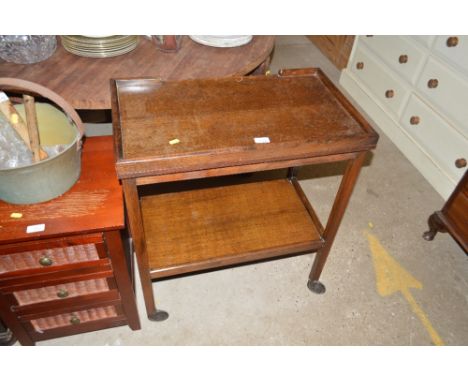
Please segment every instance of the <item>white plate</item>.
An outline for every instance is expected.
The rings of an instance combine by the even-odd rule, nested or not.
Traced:
[[[248,43],[252,40],[253,36],[251,35],[190,35],[189,37],[194,41],[203,45],[215,47],[235,47],[244,45]]]

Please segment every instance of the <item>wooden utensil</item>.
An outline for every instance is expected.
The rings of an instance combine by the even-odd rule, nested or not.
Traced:
[[[23,98],[24,103],[26,118],[26,122],[28,131],[31,150],[33,154],[34,161],[37,162],[43,159],[47,158],[47,154],[45,152],[45,158],[41,157],[41,151],[40,144],[38,127],[34,96],[33,97],[24,93]]]
[[[33,146],[31,143],[31,137],[29,133],[28,127],[9,99],[4,92],[0,92],[0,112],[2,112],[15,130],[27,146],[29,150],[33,151],[33,157],[35,161],[37,161],[36,157],[32,148]],[[35,130],[35,138],[37,141],[39,160],[47,159],[48,157],[47,153],[39,147],[39,140],[37,128],[37,118],[35,118],[35,113],[34,102],[33,100],[32,105],[34,109],[34,116],[35,122],[30,123],[35,123],[35,127],[30,127]],[[25,101],[25,109],[28,116],[27,106]],[[31,121],[33,118],[31,114]]]

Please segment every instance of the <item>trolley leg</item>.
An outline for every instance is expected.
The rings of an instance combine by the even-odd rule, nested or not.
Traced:
[[[324,266],[346,209],[366,155],[366,152],[360,152],[356,158],[349,161],[343,177],[324,231],[323,236],[325,244],[317,253],[314,260],[307,285],[310,290],[315,293],[320,294],[325,292],[325,286],[318,281]]]
[[[146,244],[144,235],[143,222],[140,207],[137,187],[134,179],[126,179],[122,180],[125,202],[127,209],[130,230],[133,238],[141,283],[148,319],[152,321],[164,321],[169,317],[168,313],[162,310],[157,310],[155,305],[151,279],[150,274],[148,258],[146,250]]]

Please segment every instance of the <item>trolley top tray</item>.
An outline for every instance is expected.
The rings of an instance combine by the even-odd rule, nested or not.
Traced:
[[[283,161],[364,151],[375,147],[378,136],[369,125],[323,73],[320,69],[304,69],[301,75],[264,76],[165,82],[155,79],[120,79],[112,82],[114,134],[118,177],[127,178],[185,172],[276,161]],[[261,141],[268,143],[256,143],[256,137]]]

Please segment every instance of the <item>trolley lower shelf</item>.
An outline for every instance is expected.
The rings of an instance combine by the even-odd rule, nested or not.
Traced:
[[[322,228],[316,215],[306,198],[301,198],[302,192],[296,180],[281,179],[206,188],[147,196],[141,197],[141,205],[150,273],[152,279],[190,272],[291,254],[315,251],[324,246],[321,234]]]

